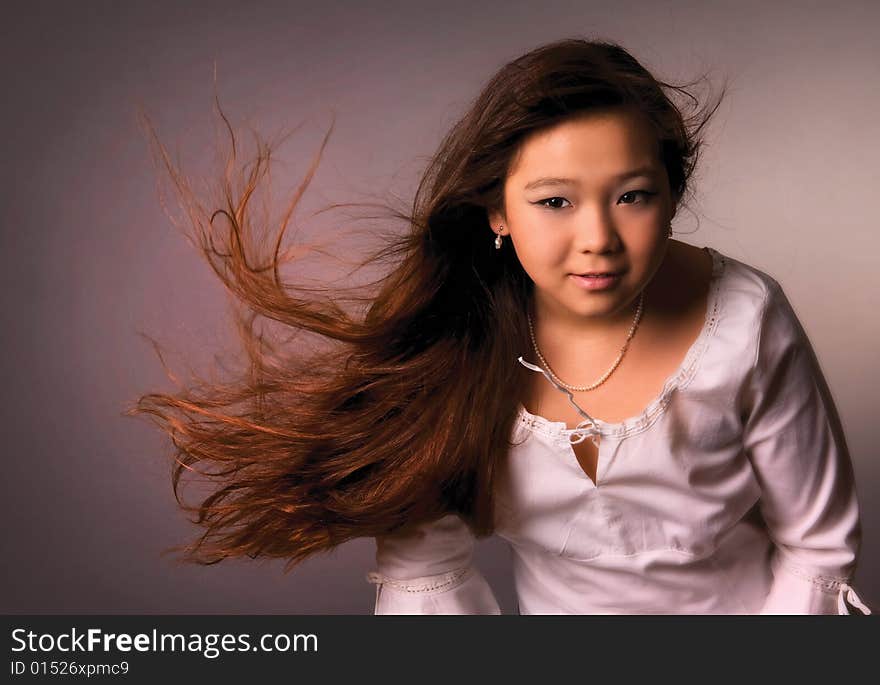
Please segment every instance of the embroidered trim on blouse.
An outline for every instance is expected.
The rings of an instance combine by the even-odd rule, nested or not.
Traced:
[[[814,575],[799,567],[777,557],[775,563],[779,566],[783,567],[786,571],[810,583],[819,589],[830,594],[838,593],[842,586],[850,582],[851,577],[837,576]]]
[[[392,579],[377,572],[368,572],[367,581],[374,584],[387,585],[404,592],[413,593],[419,593],[432,592],[440,590],[449,590],[463,583],[472,571],[474,567],[464,567],[446,573],[407,580]]]

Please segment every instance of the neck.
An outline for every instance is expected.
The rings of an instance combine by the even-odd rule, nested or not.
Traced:
[[[639,301],[639,294],[615,312],[599,317],[578,317],[559,307],[557,303],[545,300],[537,291],[533,299],[531,317],[539,347],[552,353],[552,349],[566,344],[562,341],[575,342],[580,350],[600,350],[609,346],[619,348],[623,343],[633,323]],[[651,294],[645,293],[645,308],[647,308]]]

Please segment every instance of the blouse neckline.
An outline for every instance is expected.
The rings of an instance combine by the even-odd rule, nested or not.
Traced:
[[[518,425],[551,438],[571,441],[571,437],[591,433],[603,436],[621,437],[643,431],[649,427],[664,411],[675,389],[686,387],[694,375],[700,360],[716,327],[719,302],[720,285],[725,272],[725,257],[712,247],[703,247],[710,255],[713,262],[707,301],[707,310],[702,329],[680,365],[666,380],[659,395],[652,400],[640,414],[615,423],[611,423],[591,417],[596,428],[577,428],[569,429],[564,421],[552,421],[541,416],[529,413],[521,402],[518,406]]]

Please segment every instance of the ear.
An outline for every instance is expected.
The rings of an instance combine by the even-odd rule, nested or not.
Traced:
[[[493,211],[488,213],[489,228],[497,235],[499,227],[506,225],[506,220],[502,213],[497,211]],[[502,234],[507,234],[507,232],[503,230]]]

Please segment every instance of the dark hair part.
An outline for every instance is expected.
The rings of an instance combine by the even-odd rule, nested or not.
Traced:
[[[127,413],[151,415],[177,448],[172,483],[179,502],[205,530],[186,550],[187,560],[210,564],[231,556],[287,558],[286,570],[307,557],[355,538],[380,536],[457,511],[479,537],[494,529],[493,485],[508,450],[524,377],[516,359],[529,344],[525,318],[532,285],[509,242],[495,250],[486,215],[502,208],[504,179],[523,140],[529,134],[590,110],[631,106],[651,121],[676,204],[685,196],[701,147],[701,131],[724,97],[702,108],[685,87],[659,82],[621,46],[608,42],[568,39],[541,46],[502,67],[444,139],[421,179],[409,213],[382,205],[391,217],[407,222],[404,235],[387,235],[388,243],[361,263],[393,265],[367,288],[305,287],[282,283],[279,267],[297,253],[280,249],[292,212],[309,183],[320,158],[320,152],[268,242],[259,236],[249,204],[268,172],[271,147],[259,141],[255,161],[236,170],[236,139],[221,110],[232,145],[221,182],[222,200],[215,209],[203,206],[150,128],[155,153],[174,183],[201,251],[240,306],[236,320],[249,367],[231,382],[197,382],[174,393],[143,395]],[[186,471],[206,474],[217,486],[195,507],[180,501],[180,478]],[[256,323],[258,317],[319,342],[315,349],[272,339]],[[674,97],[690,105],[692,115],[685,118]],[[260,248],[269,245],[271,256],[260,262]]]

